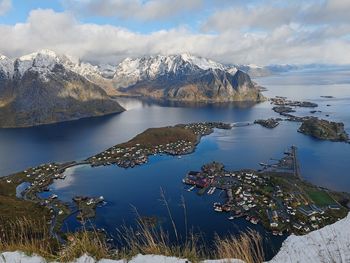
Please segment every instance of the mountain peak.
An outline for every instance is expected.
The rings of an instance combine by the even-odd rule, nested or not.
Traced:
[[[43,49],[36,52],[31,53],[20,57],[19,60],[24,61],[28,61],[33,60],[38,57],[40,56],[44,57],[57,58],[59,57],[56,52],[53,51],[48,49]]]
[[[7,57],[7,56],[0,54],[0,60],[10,59]]]

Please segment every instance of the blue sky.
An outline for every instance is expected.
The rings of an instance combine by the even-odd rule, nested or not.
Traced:
[[[161,19],[160,21],[148,20],[149,21],[134,19],[121,19],[117,17],[109,16],[93,15],[95,14],[80,15],[76,11],[76,17],[83,23],[93,23],[101,25],[108,24],[122,27],[142,33],[148,33],[164,29],[170,29],[179,26],[183,26],[195,31],[197,31],[200,25],[200,21],[202,21],[212,13],[215,9],[215,1],[203,1],[200,12],[183,13],[179,16],[172,17],[169,19]],[[13,25],[17,23],[25,23],[31,11],[37,9],[51,9],[57,12],[72,11],[67,8],[67,6],[63,0],[12,0],[12,7],[7,13],[0,17],[0,23],[3,24]],[[221,3],[222,8],[226,3]]]
[[[0,53],[11,57],[18,56],[44,48],[74,56],[84,60],[100,62],[116,62],[128,56],[137,56],[159,54],[170,54],[187,52],[206,57],[226,63],[256,64],[317,63],[350,64],[350,24],[349,20],[350,0],[295,0],[291,1],[279,0],[155,0],[0,0],[0,34],[2,38],[0,45]]]

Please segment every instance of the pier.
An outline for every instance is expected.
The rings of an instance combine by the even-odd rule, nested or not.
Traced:
[[[300,167],[297,156],[297,147],[293,145],[291,148],[291,152],[293,159],[293,165],[294,171],[294,175],[301,180],[302,180],[300,169]]]

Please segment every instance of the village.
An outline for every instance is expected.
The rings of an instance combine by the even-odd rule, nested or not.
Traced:
[[[200,171],[190,171],[182,181],[190,187],[186,191],[193,191],[198,188],[197,194],[201,195],[206,194],[211,195],[218,189],[226,192],[224,201],[212,203],[214,211],[227,213],[227,219],[232,220],[239,218],[244,218],[252,224],[261,224],[275,235],[292,234],[304,234],[317,229],[334,222],[345,216],[349,208],[343,206],[338,202],[344,197],[337,193],[333,193],[325,189],[321,189],[302,180],[300,176],[295,146],[284,153],[284,157],[274,164],[259,163],[263,168],[259,170],[252,170],[226,171],[223,164],[215,162],[204,165]]]
[[[120,167],[127,168],[131,168],[148,162],[148,156],[153,155],[164,154],[178,156],[180,159],[182,154],[183,155],[192,153],[202,137],[211,134],[214,130],[214,128],[223,129],[232,129],[231,125],[229,124],[218,122],[207,122],[203,123],[180,124],[172,127],[155,128],[147,130],[126,143],[114,146],[86,160],[93,166],[110,165],[114,164]]]
[[[41,206],[40,212],[47,220],[47,224],[51,225],[51,230],[53,234],[59,232],[64,219],[71,214],[78,210],[77,219],[81,221],[94,217],[96,208],[106,203],[102,196],[98,197],[77,196],[72,199],[76,206],[73,210],[69,203],[62,202],[57,194],[50,193],[50,185],[56,180],[62,180],[66,178],[65,171],[69,168],[81,165],[89,165],[94,166],[115,164],[124,168],[131,168],[148,162],[148,156],[152,155],[163,154],[178,156],[179,159],[182,155],[192,153],[202,137],[211,134],[215,128],[222,129],[232,129],[231,125],[219,122],[206,122],[200,123],[181,124],[174,126],[149,129],[138,135],[127,143],[120,144],[85,160],[62,163],[50,163],[44,164],[34,167],[30,167],[23,171],[0,178],[0,182],[1,194],[19,200],[23,200],[23,206],[26,206],[26,201],[30,201],[34,204]]]

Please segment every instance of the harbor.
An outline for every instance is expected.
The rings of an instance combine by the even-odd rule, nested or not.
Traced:
[[[252,224],[262,224],[266,230],[270,231],[273,235],[296,234],[304,234],[335,222],[347,214],[349,207],[340,204],[341,200],[348,198],[348,194],[337,193],[313,185],[303,180],[301,176],[299,164],[297,157],[297,147],[292,146],[284,152],[284,156],[275,163],[270,165],[265,163],[261,163],[262,169],[260,170],[245,169],[236,171],[227,171],[222,163],[214,162],[202,166],[201,171],[189,171],[182,182],[191,186],[191,191],[201,195],[205,194],[212,195],[216,190],[225,191],[224,197],[218,196],[218,201],[213,203],[213,211],[220,213],[227,213],[227,220],[233,220],[239,218],[244,218]]]

